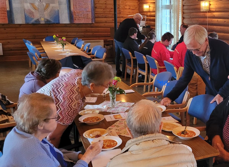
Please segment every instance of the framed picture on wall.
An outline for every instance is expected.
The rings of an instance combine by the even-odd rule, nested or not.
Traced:
[[[81,23],[94,23],[94,0],[0,0],[0,24],[8,24],[6,23],[13,24],[58,24]]]

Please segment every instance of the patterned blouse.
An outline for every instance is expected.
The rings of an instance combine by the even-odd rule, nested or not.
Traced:
[[[58,115],[58,119],[57,122],[63,125],[69,125],[73,122],[79,111],[83,108],[84,104],[84,99],[81,98],[80,92],[80,88],[81,80],[82,70],[71,70],[70,72],[51,81],[47,84],[37,91],[37,93],[41,93],[52,97],[54,100],[57,110]]]

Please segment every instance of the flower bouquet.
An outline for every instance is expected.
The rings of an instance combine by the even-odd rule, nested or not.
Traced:
[[[62,46],[62,49],[64,52],[64,48],[66,44],[66,38],[64,37],[60,38],[59,37],[59,42]]]
[[[115,78],[114,76],[112,83],[111,82],[108,88],[109,93],[110,91],[110,99],[111,105],[110,105],[112,108],[115,107],[116,103],[116,96],[117,92],[119,94],[125,94],[125,91],[124,90],[119,88],[118,86],[117,88],[117,83],[120,82],[121,82],[121,78],[116,76]]]
[[[53,35],[53,38],[57,45],[59,41],[58,34],[57,35]]]

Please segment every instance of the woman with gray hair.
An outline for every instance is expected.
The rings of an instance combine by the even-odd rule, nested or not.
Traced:
[[[4,145],[3,151],[3,155],[0,159],[0,166],[4,167],[8,166],[27,167],[67,167],[71,166],[78,167],[87,167],[89,162],[98,154],[100,153],[102,148],[103,142],[101,141],[93,144],[86,150],[85,154],[80,156],[80,160],[78,160],[79,154],[75,152],[72,152],[71,156],[68,156],[68,160],[71,160],[78,163],[73,163],[65,161],[61,152],[50,144],[45,138],[48,134],[55,130],[57,123],[56,121],[57,117],[56,107],[52,98],[48,96],[42,94],[36,93],[31,94],[22,96],[19,101],[19,105],[17,110],[14,114],[16,125],[7,136]]]
[[[168,138],[164,135],[160,133],[162,128],[161,117],[161,112],[152,101],[148,100],[141,100],[132,107],[128,113],[127,120],[127,124],[132,134],[133,138],[128,141],[120,154],[112,159],[106,167],[140,167],[152,166],[157,167],[161,166],[180,167],[187,166],[192,167],[196,167],[196,162],[194,156],[191,151],[191,148],[182,144],[177,144],[171,143]]]
[[[79,111],[83,108],[85,99],[86,96],[92,93],[97,93],[101,94],[108,86],[114,76],[113,73],[112,67],[106,63],[98,62],[91,62],[82,70],[76,69],[78,70],[72,70],[64,75],[59,77],[56,79],[50,82],[39,90],[38,89],[38,93],[42,93],[51,96],[54,100],[55,104],[57,108],[58,117],[57,122],[57,128],[53,132],[49,134],[47,138],[54,146],[58,147],[62,147],[71,144],[69,137],[69,134],[63,134],[67,128],[71,130],[68,126],[71,125]],[[66,139],[63,138],[66,137]]]

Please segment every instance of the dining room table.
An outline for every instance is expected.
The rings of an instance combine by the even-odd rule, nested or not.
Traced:
[[[166,135],[170,140],[176,142],[184,144],[190,147],[191,148],[195,158],[197,161],[206,159],[208,161],[209,167],[211,167],[213,163],[213,159],[214,157],[219,155],[219,152],[209,144],[202,139],[202,138],[198,136],[190,140],[183,140],[175,136],[170,132],[166,132],[162,131],[162,134]],[[103,120],[97,124],[93,125],[89,125],[79,122],[79,119],[80,115],[78,115],[75,119],[74,121],[77,127],[83,145],[86,150],[90,145],[90,143],[87,138],[85,138],[82,134],[88,130],[95,128],[101,128],[106,129],[118,121],[109,121]],[[133,93],[123,94],[118,94],[116,98],[117,101],[126,102],[131,102],[135,103],[146,98],[142,96],[142,95],[135,91]],[[109,101],[109,95],[104,96],[100,95],[98,96],[97,97],[97,101],[92,104],[97,105],[98,105],[105,101]],[[124,148],[126,143],[131,138],[123,136],[119,135],[119,136],[122,140],[121,146],[117,147],[118,148],[122,149]],[[121,88],[125,90],[129,90],[131,89],[128,85],[123,82],[119,82],[118,85]],[[100,112],[100,114],[107,115],[111,114],[112,113],[106,112]],[[170,116],[167,113],[162,112],[162,117]],[[88,166],[92,166],[91,162]],[[86,105],[88,104],[87,102]]]
[[[74,56],[83,56],[87,58],[92,58],[86,54],[86,53],[79,49],[74,45],[68,42],[67,41],[63,51],[61,44],[56,44],[56,42],[42,41],[40,42],[46,54],[50,59],[61,60],[67,57]]]

